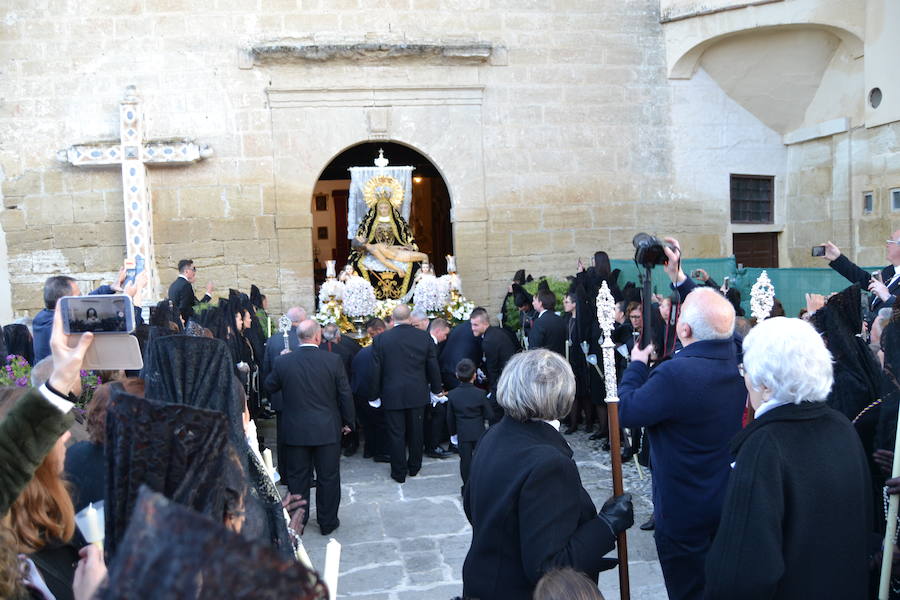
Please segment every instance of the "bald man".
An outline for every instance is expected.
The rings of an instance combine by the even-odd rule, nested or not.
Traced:
[[[859,267],[842,254],[839,248],[830,241],[824,244],[825,250],[824,258],[829,261],[829,266],[853,283],[858,284],[862,290],[868,289],[872,294],[868,307],[870,312],[868,321],[871,327],[872,322],[880,309],[892,307],[900,293],[900,230],[896,230],[886,242],[886,257],[890,264],[879,271],[878,277],[873,277],[873,274]]]
[[[342,435],[350,433],[355,422],[353,398],[346,371],[340,356],[319,349],[322,337],[321,328],[317,322],[308,319],[300,322],[297,328],[299,347],[278,357],[266,381],[266,389],[271,392],[282,391],[279,438],[283,440],[282,456],[285,462],[280,467],[291,494],[299,494],[309,501],[313,467],[318,480],[316,503],[317,520],[322,534],[327,536],[339,526],[338,511],[341,496],[340,481],[340,452]]]
[[[648,363],[652,345],[640,350],[636,344],[631,354],[631,361],[618,387],[620,420],[623,427],[645,427],[650,443],[650,453],[653,470],[653,495],[656,545],[669,597],[673,600],[698,599],[703,597],[705,557],[717,529],[731,467],[730,441],[740,430],[747,392],[739,372],[737,348],[734,336],[735,311],[731,303],[712,288],[696,288],[680,269],[680,252],[677,241],[670,239],[669,261],[666,271],[684,298],[676,326],[676,333],[683,346],[673,359],[661,363],[651,373]]]

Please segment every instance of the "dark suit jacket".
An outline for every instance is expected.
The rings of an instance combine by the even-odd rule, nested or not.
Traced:
[[[829,263],[829,266],[850,281],[859,285],[862,290],[866,290],[871,280],[871,273],[859,267],[842,254],[838,259]],[[900,290],[900,278],[887,289],[891,295],[886,302],[874,295],[869,301],[868,306],[873,315],[878,312],[881,308],[892,307]],[[881,270],[882,281],[887,285],[895,273],[894,265],[888,265]],[[873,316],[869,321],[875,320]]]
[[[279,332],[274,334],[267,340],[261,370],[261,379],[264,384],[274,367],[275,360],[280,356],[284,346],[284,338],[283,333]],[[297,336],[296,327],[292,326],[288,334],[288,345],[290,350],[295,351],[301,345]],[[282,393],[278,391],[269,394],[269,399],[273,410],[280,411],[282,404]]]
[[[457,435],[460,442],[477,442],[485,431],[485,421],[493,418],[493,412],[485,391],[467,382],[461,382],[458,386],[449,392],[448,397],[447,423],[450,435]]]
[[[493,399],[496,401],[497,385],[503,369],[511,357],[516,353],[517,349],[508,335],[499,328],[491,326],[483,333],[482,348],[484,355],[484,370]]]
[[[336,343],[324,341],[319,346],[321,350],[335,354],[340,357],[345,368],[346,373],[349,379],[351,376],[352,361],[356,353],[347,345],[343,342],[344,336],[341,336],[341,342]]]
[[[374,359],[372,346],[370,345],[361,349],[352,360],[351,377],[351,387],[355,399],[360,402],[368,402],[373,400],[377,397],[371,395],[371,383]]]
[[[654,470],[653,499],[657,531],[677,539],[688,539],[714,533],[719,520],[732,460],[728,442],[740,431],[747,392],[743,381],[738,372],[737,348],[734,339],[695,342],[649,372],[646,363],[632,362],[627,368],[618,387],[620,423],[624,427],[645,427],[650,441],[650,455]]]
[[[557,567],[570,566],[597,582],[599,571],[610,566],[602,556],[614,548],[615,538],[609,525],[597,516],[596,508],[582,484],[571,450],[560,433],[547,423],[540,421],[518,422],[506,416],[483,435],[473,458],[470,477],[464,489],[464,509],[473,529],[471,545],[463,566],[464,597],[484,599],[531,600],[534,587],[543,574]]]
[[[541,348],[545,348],[565,356],[566,327],[563,318],[559,316],[552,310],[548,310],[535,320],[528,338],[530,350]]]
[[[464,358],[468,358],[475,363],[476,367],[480,366],[482,355],[482,341],[480,337],[476,337],[472,331],[470,321],[466,320],[459,323],[453,328],[444,344],[439,356],[439,362],[442,379],[445,389],[449,390],[455,388],[459,383],[455,376],[456,365]]]
[[[372,397],[381,398],[385,410],[396,410],[423,407],[430,402],[429,389],[436,394],[441,392],[442,386],[435,344],[430,335],[408,324],[399,324],[376,337],[372,345],[374,357],[372,379]]]
[[[345,370],[339,357],[310,346],[302,346],[298,350],[276,358],[273,371],[266,380],[266,387],[270,392],[283,391],[280,430],[285,444],[297,446],[317,446],[341,442],[341,428],[344,424],[353,428],[355,420],[353,399]]]
[[[172,301],[182,318],[186,321],[194,314],[193,306],[201,302],[207,302],[212,298],[208,295],[204,295],[201,300],[197,300],[191,283],[179,275],[170,286],[168,292],[168,299]]]

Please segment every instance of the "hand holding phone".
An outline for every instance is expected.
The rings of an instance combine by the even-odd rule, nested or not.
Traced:
[[[813,246],[811,250],[811,257],[825,257],[826,249],[824,245],[820,245],[818,246]]]

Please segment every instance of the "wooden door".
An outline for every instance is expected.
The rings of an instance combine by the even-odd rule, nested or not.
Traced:
[[[733,250],[736,262],[746,267],[765,268],[778,268],[778,233],[749,233],[733,234]]]
[[[335,212],[335,235],[336,245],[335,254],[332,258],[337,261],[336,266],[339,271],[347,262],[350,251],[350,242],[347,236],[348,218],[348,208],[349,190],[335,190],[331,193]]]

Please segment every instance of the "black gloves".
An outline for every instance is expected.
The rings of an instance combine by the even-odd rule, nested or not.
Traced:
[[[634,524],[632,497],[630,493],[625,493],[619,496],[610,497],[604,504],[598,516],[609,525],[613,533],[617,535],[630,527]]]

